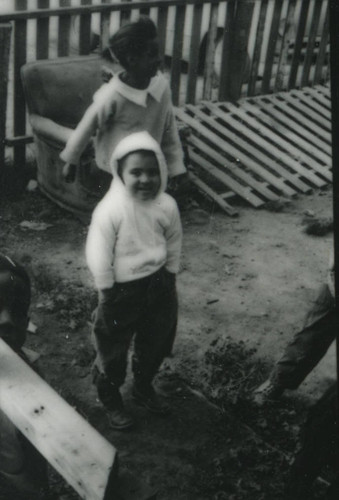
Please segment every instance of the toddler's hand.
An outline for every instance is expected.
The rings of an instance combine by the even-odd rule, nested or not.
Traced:
[[[62,173],[62,175],[67,183],[73,183],[75,180],[76,169],[76,165],[74,164],[66,163],[63,168]]]

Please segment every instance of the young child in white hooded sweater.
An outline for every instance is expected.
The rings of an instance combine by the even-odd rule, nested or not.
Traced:
[[[109,411],[112,428],[123,429],[130,427],[134,422],[125,410],[119,389],[125,380],[128,348],[135,333],[132,367],[134,376],[133,396],[141,404],[154,413],[165,414],[169,408],[158,397],[153,388],[152,382],[164,358],[171,353],[176,331],[178,305],[176,291],[175,278],[179,268],[182,238],[182,232],[179,212],[175,200],[166,193],[167,171],[165,160],[158,143],[145,131],[129,135],[120,142],[113,153],[111,164],[113,179],[110,189],[97,206],[93,214],[86,245],[87,262],[99,293],[99,300],[93,327],[93,337],[97,355],[94,365],[94,379],[100,400]]]

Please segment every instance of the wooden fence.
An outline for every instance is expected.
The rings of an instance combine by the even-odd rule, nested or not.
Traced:
[[[20,78],[20,67],[31,60],[90,53],[98,42],[97,50],[105,46],[110,35],[128,18],[136,19],[140,14],[149,15],[158,26],[160,47],[165,59],[165,72],[169,75],[174,105],[193,104],[203,99],[208,100],[235,101],[241,96],[251,96],[321,83],[327,80],[329,75],[328,38],[328,0],[156,0],[111,2],[107,0],[77,0],[52,0],[36,0],[36,10],[28,10],[33,2],[25,0],[15,0],[16,11],[0,14],[0,36],[3,44],[7,39],[8,50],[1,51],[0,84],[3,88],[8,77],[8,90],[7,121],[5,112],[0,117],[0,132],[2,143],[14,147],[14,163],[22,166],[25,162],[25,146],[31,139],[27,133],[27,124],[24,98]],[[0,151],[0,165],[4,158],[4,147]],[[0,110],[6,109],[6,105],[0,102]]]

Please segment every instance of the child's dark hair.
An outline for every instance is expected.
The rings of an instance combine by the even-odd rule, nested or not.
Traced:
[[[154,40],[157,36],[157,29],[153,21],[148,16],[141,16],[138,21],[126,23],[110,38],[108,47],[103,50],[102,57],[108,60],[112,60],[115,57],[124,68],[128,65],[127,56],[131,54],[136,55],[141,55],[147,48],[148,41]]]
[[[131,154],[138,153],[142,153],[152,155],[156,158],[157,158],[155,153],[153,150],[145,149],[138,149],[133,151],[132,151],[121,158],[117,161],[117,171],[118,175],[122,180],[122,175],[124,163],[124,160]]]

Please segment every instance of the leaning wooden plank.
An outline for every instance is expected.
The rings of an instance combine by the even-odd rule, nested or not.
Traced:
[[[279,114],[265,108],[261,109],[258,106],[248,102],[242,102],[241,106],[243,110],[247,111],[253,115],[257,121],[268,127],[274,128],[279,131],[280,134],[283,134],[286,139],[297,146],[297,148],[302,148],[325,165],[327,169],[331,168],[332,164],[331,156],[309,142],[309,132],[306,132],[302,129],[305,139],[299,131],[300,130],[294,128],[294,124],[284,122],[285,115],[279,116]]]
[[[324,128],[324,136],[328,136],[325,131],[331,132],[331,121],[327,118],[322,117],[318,112],[313,111],[312,107],[311,107],[309,102],[303,102],[302,99],[299,99],[299,96],[294,94],[284,93],[283,98],[285,103],[289,103],[307,120],[311,121],[313,128],[314,124],[318,124],[323,131]],[[293,111],[294,114],[294,108]]]
[[[82,499],[103,500],[110,475],[112,470],[116,465],[117,452],[114,447],[93,428],[43,380],[15,353],[0,338],[0,408],[14,424],[76,491]]]
[[[237,210],[232,207],[222,198],[218,195],[205,183],[194,174],[190,172],[189,177],[192,183],[196,185],[199,190],[206,194],[220,206],[227,214],[231,216],[235,216],[238,214]]]
[[[191,103],[195,102],[199,58],[200,36],[201,31],[203,4],[198,4],[194,6],[192,25],[192,36],[190,46],[190,55],[188,71],[188,78],[186,96],[186,102]]]
[[[261,151],[250,143],[247,139],[240,138],[238,133],[236,134],[215,121],[212,117],[209,117],[196,108],[194,108],[195,116],[202,120],[206,124],[211,127],[220,134],[228,141],[232,141],[239,149],[243,149],[247,154],[253,157],[262,164],[275,171],[285,179],[290,182],[302,192],[310,192],[310,187],[301,180],[294,172],[292,173],[283,166],[279,164],[277,158],[274,159],[265,152]],[[189,108],[190,104],[186,107]]]
[[[296,83],[297,77],[300,61],[301,52],[304,39],[304,35],[305,31],[307,18],[310,4],[310,0],[304,0],[301,4],[301,10],[300,10],[298,26],[296,35],[295,40],[290,72],[289,76],[288,87],[289,89],[295,87]]]
[[[37,19],[36,40],[36,59],[47,59],[49,50],[49,17]],[[49,9],[49,0],[38,0],[37,5],[38,9]]]
[[[293,119],[293,116],[288,115],[284,112],[285,110],[273,105],[270,103],[268,103],[265,99],[255,100],[255,105],[262,109],[269,119],[278,122],[280,122],[286,126],[292,131],[303,137],[308,141],[310,140],[310,134],[312,137],[312,143],[325,153],[331,155],[332,150],[331,146],[304,127],[297,121]]]
[[[314,83],[317,83],[323,80],[323,69],[326,64],[326,57],[329,52],[329,4],[327,4],[326,9],[326,15],[323,26],[321,32],[321,37],[316,64],[314,78]],[[327,63],[329,64],[329,60]]]
[[[314,170],[323,175],[330,181],[331,175],[318,162],[303,150],[299,147],[295,146],[285,138],[284,134],[278,135],[274,129],[274,125],[269,126],[261,122],[257,119],[253,117],[241,107],[237,107],[229,103],[219,103],[220,112],[224,108],[236,115],[241,119],[243,123],[250,125],[255,131],[267,137],[272,141],[279,144],[286,150],[293,154],[294,158],[296,158],[310,166]],[[212,110],[218,106],[215,104],[203,103]],[[298,146],[300,146],[298,142]]]
[[[253,54],[249,80],[248,87],[247,95],[251,96],[255,94],[256,90],[258,75],[263,39],[267,9],[268,4],[268,0],[262,0],[260,7],[260,11],[258,24],[257,29],[254,49]]]
[[[186,113],[181,108],[177,108],[176,113],[179,119],[189,125],[192,129],[194,131],[208,140],[217,148],[227,155],[231,155],[236,159],[243,163],[246,167],[258,176],[272,185],[279,191],[288,196],[292,196],[296,194],[295,190],[284,182],[284,180],[279,176],[274,175],[269,171],[262,167],[261,164],[255,161],[249,156],[240,150],[225,141],[221,141],[220,137],[201,124],[196,120]]]
[[[184,29],[186,9],[185,5],[179,5],[176,7],[175,22],[174,31],[173,52],[171,68],[171,86],[173,103],[176,105],[179,103],[180,92],[181,74],[181,66],[183,45]]]
[[[196,137],[192,134],[189,139],[189,142],[199,150],[206,154],[225,170],[225,172],[230,172],[234,177],[234,175],[239,179],[240,179],[248,185],[254,190],[261,194],[265,198],[269,200],[277,200],[279,197],[269,189],[267,187],[268,183],[260,182],[256,181],[253,177],[240,167],[238,163],[236,162],[231,163],[226,161],[226,158],[215,149],[209,146],[205,143]]]
[[[202,163],[199,162],[194,149],[190,151],[190,159],[194,158],[199,165],[207,172],[231,189],[235,193],[244,198],[255,207],[263,204],[262,200],[252,192],[253,185],[261,184],[244,172],[241,171],[240,165],[237,165],[236,171],[233,170],[233,176],[230,175],[231,168],[220,169],[211,164],[209,160],[211,159],[216,162],[222,167],[225,165],[225,158],[216,152],[206,144],[196,137],[191,136],[189,140],[191,145],[193,145],[199,153]],[[267,192],[268,196],[263,195],[259,186],[258,192],[266,199],[275,199],[274,194]],[[247,185],[243,185],[238,182],[237,177],[245,181]],[[205,158],[201,156],[202,153],[209,158],[205,162]],[[264,189],[266,195],[267,189]],[[243,172],[245,175],[241,175]]]
[[[315,101],[319,103],[326,108],[326,109],[331,111],[331,101],[326,97],[326,93],[322,92],[322,91],[319,87],[313,88],[307,87],[304,91],[305,95],[307,96],[311,96]]]
[[[319,114],[319,118],[326,121],[330,130],[331,128],[331,114],[328,108],[322,105],[310,96],[301,91],[293,91],[293,90],[289,92],[289,96],[299,100],[299,102],[304,104],[309,107],[310,110]]]
[[[288,115],[294,120],[297,121],[309,130],[309,132],[317,135],[325,141],[330,143],[331,134],[321,126],[313,121],[310,116],[305,115],[305,111],[300,110],[300,106],[294,105],[293,108],[287,104],[288,98],[284,101],[272,96],[268,96],[268,100],[276,107],[281,110]]]
[[[265,59],[265,66],[263,75],[262,86],[262,93],[268,93],[270,89],[270,84],[275,56],[276,50],[277,41],[278,39],[277,34],[279,27],[282,7],[283,5],[283,0],[275,0],[273,9],[273,13],[269,37]]]
[[[321,179],[313,173],[313,171],[306,168],[297,160],[291,155],[291,151],[285,151],[276,147],[272,141],[255,132],[250,128],[246,126],[246,123],[238,121],[232,113],[225,113],[216,106],[212,106],[212,112],[214,116],[222,119],[227,124],[231,126],[239,132],[243,136],[257,146],[262,148],[268,151],[282,162],[300,175],[305,177],[313,184],[318,187],[322,187],[326,184],[324,180]]]

